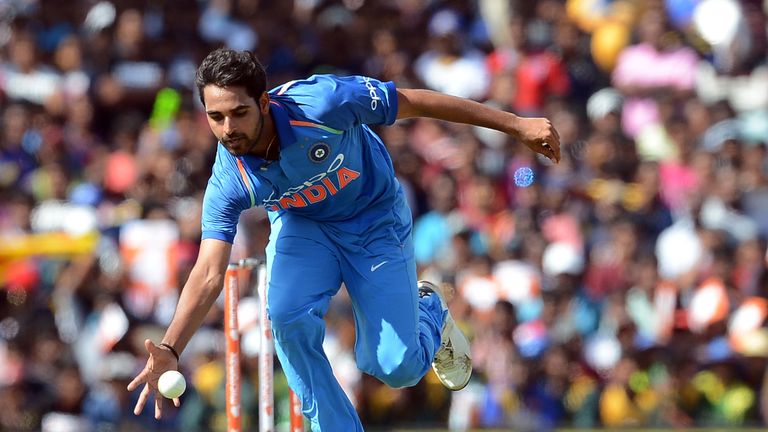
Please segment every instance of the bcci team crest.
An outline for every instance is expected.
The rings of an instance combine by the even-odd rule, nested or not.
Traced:
[[[318,163],[322,162],[328,157],[330,153],[330,149],[329,145],[323,142],[318,142],[311,146],[309,153],[309,157],[313,162]]]

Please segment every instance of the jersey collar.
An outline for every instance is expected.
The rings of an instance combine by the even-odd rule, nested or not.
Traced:
[[[286,110],[280,103],[274,100],[270,100],[270,109],[279,139],[281,150],[292,144],[297,140],[292,130],[290,123],[290,119]]]

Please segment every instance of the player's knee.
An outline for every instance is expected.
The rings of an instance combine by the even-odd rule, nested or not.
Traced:
[[[290,325],[293,320],[292,314],[288,313],[287,309],[271,306],[269,307],[268,314],[272,329],[275,331],[281,330],[283,328]]]
[[[421,370],[410,367],[406,364],[402,364],[390,371],[380,371],[377,375],[376,373],[377,378],[389,386],[394,388],[409,387],[416,385],[420,381],[423,376],[423,372]]]
[[[429,367],[429,362],[426,362],[419,349],[413,348],[403,352],[399,352],[398,355],[385,355],[386,350],[377,351],[377,359],[370,369],[372,374],[391,387],[409,387],[418,383],[426,372]]]
[[[297,310],[293,308],[287,308],[271,306],[269,310],[269,316],[272,328],[275,338],[281,341],[301,343],[306,343],[306,339],[313,336],[323,325],[323,320],[306,310]]]
[[[300,325],[301,315],[306,309],[297,304],[290,296],[279,295],[269,296],[268,307],[268,314],[273,330],[276,330],[285,327]]]

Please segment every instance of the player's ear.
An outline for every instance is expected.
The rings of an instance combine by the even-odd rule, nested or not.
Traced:
[[[265,92],[263,92],[258,101],[260,110],[262,114],[267,114],[269,111],[269,107],[270,99],[268,94],[265,90]]]

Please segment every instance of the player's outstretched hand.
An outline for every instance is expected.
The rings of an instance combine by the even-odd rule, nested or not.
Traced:
[[[518,126],[518,139],[529,148],[535,152],[543,155],[557,164],[560,160],[561,156],[560,149],[560,138],[558,133],[549,120],[545,118],[520,118]]]
[[[133,391],[144,383],[144,387],[134,408],[134,414],[139,415],[144,408],[150,393],[153,393],[155,402],[155,418],[160,420],[162,413],[163,397],[158,390],[158,378],[165,372],[169,370],[176,370],[178,366],[176,359],[172,353],[165,348],[155,345],[151,340],[145,339],[145,347],[149,354],[149,358],[145,367],[127,386],[127,391]],[[179,398],[174,398],[172,403],[177,407],[181,406]]]

